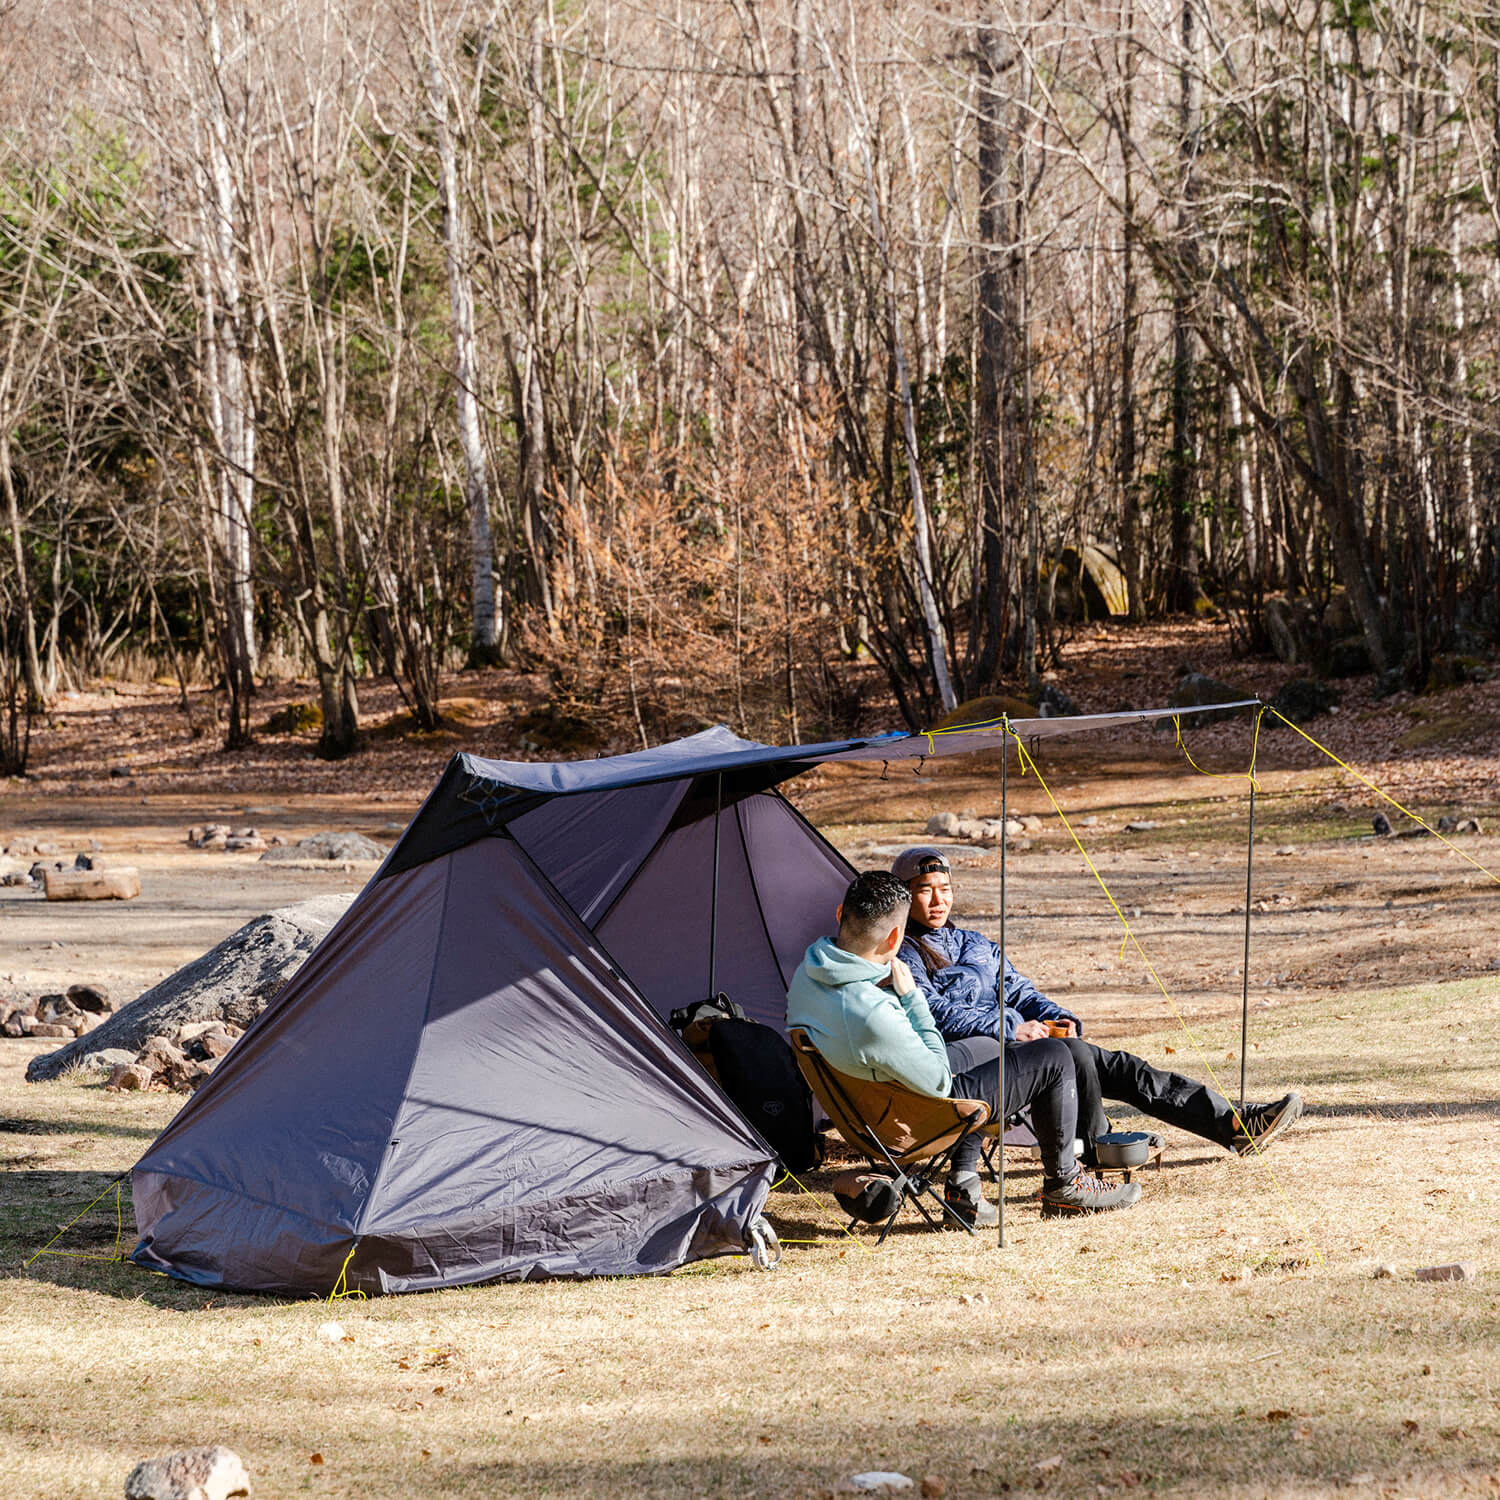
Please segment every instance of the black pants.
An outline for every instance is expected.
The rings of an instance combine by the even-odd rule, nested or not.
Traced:
[[[1078,1037],[1061,1040],[1073,1058],[1078,1098],[1077,1116],[1087,1158],[1093,1138],[1111,1129],[1101,1101],[1106,1098],[1129,1104],[1151,1117],[1227,1147],[1233,1138],[1235,1126],[1231,1103],[1210,1087],[1184,1076],[1154,1068],[1142,1058],[1125,1052],[1105,1050]],[[1023,1051],[1042,1042],[1022,1045]]]
[[[985,1100],[993,1118],[1006,1119],[1029,1105],[1043,1164],[1045,1187],[1070,1181],[1079,1172],[1073,1150],[1078,1116],[1079,1096],[1073,1058],[1061,1040],[1004,1045],[1004,1101],[999,1100],[1000,1072],[1000,1044],[991,1038],[973,1037],[946,1044],[953,1077],[952,1096]],[[954,1153],[954,1171],[977,1170],[982,1143],[976,1134],[964,1141]]]

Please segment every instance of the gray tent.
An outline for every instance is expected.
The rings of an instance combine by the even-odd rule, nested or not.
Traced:
[[[770,1186],[773,1154],[663,1024],[671,1010],[725,988],[756,1019],[782,1026],[786,985],[807,944],[824,931],[853,871],[774,788],[817,762],[942,756],[1174,715],[1156,710],[1089,717],[1000,722],[807,746],[773,747],[741,740],[722,727],[655,749],[585,763],[507,763],[459,754],[374,878],[305,965],[140,1160],[133,1172],[139,1263],[197,1283],[290,1292],[401,1291],[506,1279],[664,1271],[695,1259],[745,1250]]]
[[[662,1271],[704,1256],[742,1251],[770,1187],[773,1154],[662,1023],[669,1011],[725,987],[756,1018],[782,1025],[786,985],[807,944],[823,929],[852,871],[773,788],[808,762],[717,729],[646,753],[575,764],[506,763],[458,755],[376,876],[304,966],[134,1168],[138,1263],[202,1284],[325,1294],[338,1282],[368,1291],[402,1291],[498,1279]]]

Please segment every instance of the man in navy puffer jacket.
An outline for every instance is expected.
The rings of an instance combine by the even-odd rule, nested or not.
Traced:
[[[956,927],[947,917],[952,905],[951,868],[941,852],[930,847],[904,850],[892,865],[892,873],[912,890],[913,904],[900,954],[927,1000],[931,1014],[952,1055],[960,1048],[954,1067],[973,1067],[997,1054],[1001,1042],[1024,1043],[1060,1034],[1053,1027],[1067,1027],[1063,1038],[1073,1056],[1078,1086],[1078,1120],[1086,1164],[1094,1164],[1093,1139],[1111,1129],[1101,1101],[1109,1097],[1241,1155],[1266,1146],[1300,1116],[1303,1102],[1295,1091],[1270,1104],[1245,1106],[1242,1125],[1229,1101],[1216,1091],[1190,1078],[1155,1068],[1134,1054],[1104,1049],[1083,1040],[1080,1018],[1047,998],[1003,957],[997,945],[979,932]],[[1002,961],[1004,1005],[1000,1003]]]

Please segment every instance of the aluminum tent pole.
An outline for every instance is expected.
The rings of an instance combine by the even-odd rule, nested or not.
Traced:
[[[1000,991],[1000,1042],[998,1066],[998,1111],[1000,1118],[1000,1135],[997,1149],[998,1167],[998,1249],[1005,1249],[1005,1109],[1004,1102],[1005,1080],[1005,940],[1007,877],[1005,824],[1008,820],[1008,795],[1007,776],[1009,740],[1002,743],[1001,855],[1000,882],[999,945],[1001,959],[999,983]],[[1008,729],[1008,717],[1004,722]]]
[[[1248,1003],[1253,875],[1253,854],[1255,831],[1256,783],[1252,766],[1250,777],[1244,934],[1242,969],[1242,1010],[1239,1107],[1242,1125],[1246,1099],[1246,1073],[1248,1042]]]
[[[708,1000],[712,1000],[716,994],[716,948],[718,909],[720,852],[720,828],[722,809],[722,770],[716,776],[716,796],[713,838],[713,851],[711,897]]]

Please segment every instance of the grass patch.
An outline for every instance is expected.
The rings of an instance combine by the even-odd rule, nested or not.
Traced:
[[[794,1244],[772,1276],[723,1260],[658,1279],[490,1287],[333,1306],[218,1294],[100,1261],[19,1261],[137,1157],[178,1101],[21,1081],[22,1055],[0,1061],[0,1258],[0,1459],[14,1495],[116,1496],[132,1463],[162,1449],[223,1440],[244,1457],[260,1494],[349,1496],[822,1495],[850,1473],[881,1467],[942,1478],[949,1496],[1149,1492],[1204,1496],[1315,1496],[1347,1484],[1357,1493],[1492,1494],[1500,1380],[1500,1281],[1431,1286],[1410,1279],[1415,1266],[1456,1259],[1494,1264],[1500,1062],[1500,982],[1491,979],[1336,995],[1253,1012],[1251,1095],[1302,1088],[1310,1114],[1263,1162],[1239,1160],[1178,1134],[1135,1212],[1088,1222],[1042,1223],[1035,1212],[1035,1168],[1018,1157],[1008,1178],[1008,1249],[948,1232],[898,1231],[880,1253],[844,1236],[822,1177],[772,1195],[771,1214]],[[1163,1029],[1131,1043],[1153,1060],[1238,1085],[1238,1024],[1214,1022],[1194,1034]],[[61,1245],[99,1254],[114,1243],[113,1204],[107,1199]],[[330,1344],[317,1331],[333,1317],[348,1337]],[[1396,1279],[1371,1279],[1379,1262],[1397,1265]]]

